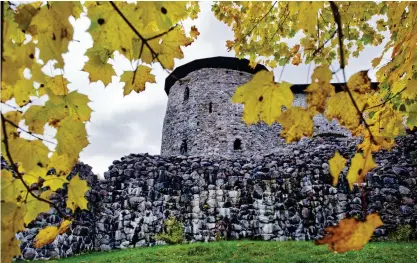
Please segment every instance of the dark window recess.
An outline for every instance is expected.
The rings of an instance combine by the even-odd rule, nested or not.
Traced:
[[[197,122],[197,126],[199,126],[199,122]]]
[[[210,102],[209,105],[209,113],[212,113],[212,102]]]
[[[184,93],[184,101],[187,101],[189,98],[189,87],[186,87]]]
[[[241,150],[241,149],[242,144],[241,146],[241,140],[240,139],[236,139],[234,142],[234,150]]]
[[[186,140],[183,140],[181,145],[180,148],[180,154],[183,155],[187,154],[187,144]]]

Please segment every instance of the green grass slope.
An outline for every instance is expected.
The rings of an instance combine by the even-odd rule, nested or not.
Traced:
[[[298,263],[315,262],[330,262],[334,263],[341,262],[357,263],[392,262],[398,263],[402,262],[406,263],[417,262],[417,243],[395,243],[391,242],[377,243],[369,243],[365,248],[358,252],[357,251],[340,254],[334,253],[328,250],[326,246],[317,246],[310,242],[293,241],[289,242],[243,241],[222,241],[224,242],[202,243],[198,243],[183,245],[159,246],[148,248],[139,248],[113,251],[109,252],[96,252],[59,260],[53,260],[48,262],[63,263],[97,263],[126,262],[136,263],[140,262],[149,263],[160,263],[164,262],[177,263],[207,263],[205,262],[216,263],[260,262],[267,263],[272,262],[277,263],[294,262]]]

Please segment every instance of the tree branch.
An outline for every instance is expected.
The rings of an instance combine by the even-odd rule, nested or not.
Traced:
[[[348,87],[347,84],[345,69],[345,62],[343,46],[343,39],[342,26],[340,14],[337,6],[333,1],[329,1],[332,10],[334,19],[337,25],[338,38],[339,42],[339,49],[341,61],[340,63],[340,67],[342,70],[345,84],[345,88],[344,89],[348,94],[357,112],[358,112],[362,122],[363,122],[370,135],[370,138],[373,144],[377,144],[368,124],[367,125],[366,121],[363,116],[363,113],[359,108],[356,102],[353,97],[353,96]]]
[[[395,94],[394,95],[383,102],[374,106],[368,107],[370,108],[365,108],[364,111],[367,110],[375,108],[382,106],[383,106],[388,102],[392,100],[394,98],[400,94],[405,90],[408,88],[406,87],[404,87],[404,88]]]
[[[149,50],[154,58],[159,62],[164,70],[168,70],[167,69],[163,64],[158,57],[158,55],[149,44],[147,41],[147,39],[142,36],[130,22],[123,14],[113,1],[108,2],[111,4],[113,8],[126,23],[140,39]]]
[[[56,145],[56,143],[45,139],[38,136],[29,131],[27,131],[24,129],[20,127],[11,121],[7,119],[5,119],[5,121],[14,127],[40,140],[43,141]]]
[[[2,112],[1,115],[1,119],[3,135],[4,137],[3,142],[5,145],[5,150],[11,166],[16,175],[17,179],[19,179],[22,183],[26,189],[29,194],[30,194],[36,199],[43,202],[47,203],[57,211],[59,215],[65,219],[72,219],[72,217],[67,215],[58,208],[56,204],[33,193],[32,190],[23,179],[23,174],[19,172],[17,165],[15,164],[11,155],[9,145],[7,132],[6,127],[6,120]]]

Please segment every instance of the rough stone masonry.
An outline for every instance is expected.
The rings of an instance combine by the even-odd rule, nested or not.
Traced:
[[[278,137],[280,129],[278,125],[246,127],[241,121],[242,107],[230,104],[231,92],[239,85],[250,79],[250,74],[265,68],[259,66],[253,70],[249,69],[247,61],[230,58],[213,58],[187,64],[175,70],[167,80],[165,89],[169,95],[168,107],[163,130],[162,156],[143,154],[131,154],[113,162],[103,180],[98,180],[87,165],[78,165],[70,176],[78,172],[87,179],[91,189],[88,194],[89,211],[77,211],[76,216],[78,224],[73,224],[69,232],[57,237],[53,243],[39,249],[33,248],[33,241],[39,229],[49,224],[57,224],[61,218],[52,210],[39,216],[25,231],[18,234],[24,259],[45,259],[70,256],[90,250],[99,250],[156,245],[164,243],[156,240],[154,235],[164,230],[163,222],[170,216],[176,217],[183,223],[186,241],[214,241],[219,221],[225,226],[227,239],[298,240],[311,240],[321,237],[325,227],[336,224],[342,218],[355,216],[363,219],[365,213],[379,212],[384,223],[374,234],[376,239],[386,239],[388,234],[396,230],[398,226],[408,224],[416,230],[417,218],[417,132],[396,139],[398,146],[391,151],[383,151],[375,154],[374,159],[379,166],[367,175],[363,197],[359,188],[349,191],[345,177],[347,169],[342,172],[337,187],[331,186],[328,162],[337,149],[345,158],[352,158],[359,139],[349,136],[346,131],[326,121],[321,116],[316,118],[315,137],[289,145],[282,144]],[[303,105],[303,95],[298,93],[297,105]],[[57,198],[57,203],[66,195],[65,188]]]

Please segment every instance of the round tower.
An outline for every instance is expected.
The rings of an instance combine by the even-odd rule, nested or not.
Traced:
[[[249,81],[255,73],[261,70],[267,70],[263,65],[257,65],[253,70],[249,65],[249,60],[230,57],[214,57],[194,61],[177,68],[166,78],[165,89],[168,96],[168,103],[163,128],[161,151],[161,155],[214,155],[234,157],[238,155],[251,156],[255,154],[275,152],[286,145],[284,141],[280,136],[281,128],[279,124],[268,125],[264,123],[247,126],[242,119],[244,105],[232,103],[231,99],[237,87]],[[329,122],[318,115],[315,119],[315,133],[319,134],[328,131],[347,135],[346,131],[339,128],[336,122]],[[295,94],[294,105],[301,106],[306,104],[302,86],[298,85],[291,88]]]

